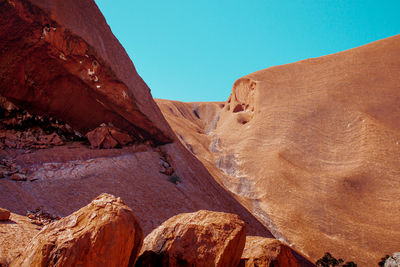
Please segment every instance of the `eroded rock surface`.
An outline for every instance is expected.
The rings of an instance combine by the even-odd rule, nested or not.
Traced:
[[[246,231],[245,224],[237,215],[225,213],[202,210],[194,213],[190,213],[180,214],[171,218],[156,229],[145,238],[142,250],[137,262],[136,266],[190,266],[207,267],[211,266],[222,267],[238,266],[245,243],[245,239]]]
[[[42,229],[39,226],[32,224],[28,218],[14,213],[11,213],[9,220],[5,221],[0,221],[0,266],[7,266],[20,254],[25,252],[25,248],[29,241]]]
[[[298,267],[302,266],[297,260],[293,254],[291,248],[282,243],[276,239],[253,236],[246,236],[246,244],[242,255],[241,262],[240,266],[245,267]]]
[[[87,136],[89,143],[90,141],[91,148],[114,148],[119,146],[123,146],[127,144],[132,142],[133,140],[128,134],[124,133],[113,127],[103,125],[98,127],[92,131],[88,132],[86,136]]]
[[[155,144],[167,143],[173,139],[173,134],[151,97],[149,89],[137,73],[126,52],[112,33],[100,11],[92,0],[53,1],[41,0],[31,0],[27,1],[17,0],[10,1],[2,0],[0,4],[0,62],[0,95],[19,107],[33,114],[55,117],[67,123],[84,135],[103,123],[110,124],[129,133],[136,141],[150,141]]]
[[[261,70],[238,79],[234,84],[230,98],[216,110],[216,103],[185,103],[163,100],[157,102],[182,142],[200,159],[214,177],[259,219],[278,239],[283,240],[314,261],[328,251],[339,257],[363,266],[375,266],[382,256],[389,251],[397,251],[400,232],[397,228],[400,218],[389,214],[400,208],[400,204],[395,197],[399,195],[400,151],[400,126],[399,89],[400,35],[398,35],[340,53]],[[213,119],[201,114],[201,110],[195,109],[196,105],[214,114]]]
[[[120,199],[108,194],[101,194],[88,205],[70,215],[44,227],[31,241],[27,246],[25,250],[17,259],[12,262],[11,266],[99,266],[133,266],[134,262],[142,244],[143,236],[141,228],[138,220],[131,209],[124,204]]]

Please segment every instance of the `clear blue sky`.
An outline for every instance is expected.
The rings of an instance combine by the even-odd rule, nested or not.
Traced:
[[[400,33],[400,0],[389,1],[379,0],[301,0],[197,0],[156,0],[139,1],[131,0],[95,0],[105,17],[113,32],[125,48],[135,65],[138,72],[151,89],[153,97],[185,101],[225,101],[229,96],[233,82],[242,76],[267,67],[289,63],[308,58],[330,54],[355,47]]]

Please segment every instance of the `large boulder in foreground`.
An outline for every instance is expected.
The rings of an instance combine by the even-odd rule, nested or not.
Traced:
[[[277,240],[272,238],[268,238],[255,236],[246,236],[246,244],[242,256],[240,267],[268,267],[272,266],[276,267],[283,266],[298,267],[302,266],[297,260],[293,254],[291,248]]]
[[[143,238],[142,230],[136,217],[131,209],[123,203],[120,199],[108,194],[101,194],[88,205],[67,217],[46,226],[35,236],[27,246],[25,250],[17,259],[12,262],[11,266],[94,266],[133,266],[134,262],[142,244]]]
[[[245,235],[246,233],[245,224],[237,215],[219,212],[202,210],[194,213],[186,213],[175,216],[165,222],[146,237],[144,243],[141,253],[135,266],[188,266],[207,267],[211,266],[222,267],[238,266],[245,243]]]
[[[93,0],[21,0],[5,1],[1,0],[0,8],[0,94],[16,105],[32,114],[54,117],[66,123],[83,135],[102,124],[112,125],[124,132],[129,133],[136,141],[150,141],[156,144],[168,143],[173,137],[172,132],[152,98],[148,87],[138,74],[127,53],[112,33],[103,16]]]

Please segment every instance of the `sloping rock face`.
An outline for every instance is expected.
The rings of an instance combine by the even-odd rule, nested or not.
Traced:
[[[55,216],[67,216],[84,206],[101,193],[106,192],[122,198],[127,205],[132,208],[140,220],[145,234],[149,233],[169,218],[177,214],[197,211],[201,209],[220,211],[238,214],[246,224],[249,234],[265,236],[273,236],[266,228],[228,192],[218,184],[200,162],[179,143],[152,99],[148,88],[137,74],[132,63],[124,50],[112,34],[103,17],[93,1],[44,1],[0,0],[0,105],[7,110],[13,108],[2,102],[4,97],[33,116],[47,117],[50,124],[57,121],[68,130],[72,130],[70,139],[61,134],[63,144],[39,147],[6,145],[0,151],[0,172],[5,175],[0,176],[0,206],[9,210],[14,214],[24,215],[32,211],[42,211]],[[121,144],[128,140],[127,133],[133,141],[117,149],[91,149],[79,138],[100,127],[106,127],[106,133]],[[7,244],[22,252],[21,243],[10,237]],[[12,129],[22,143],[27,139],[20,129]],[[12,260],[16,253],[6,254],[7,259]],[[0,239],[8,234],[0,230]],[[100,146],[105,146],[100,134]],[[13,222],[6,226],[15,226]]]
[[[207,117],[185,116],[180,115],[194,113],[194,104],[161,101],[160,106],[175,132],[180,133],[184,142],[204,164],[223,186],[235,194],[238,199],[272,231],[275,237],[294,247],[315,261],[327,252],[363,266],[374,266],[386,252],[398,251],[400,217],[392,216],[392,211],[400,209],[400,203],[394,200],[399,193],[400,153],[400,110],[398,106],[400,77],[400,36],[396,36],[340,53],[262,70],[239,79],[233,86],[231,96],[222,108],[216,109],[213,121],[217,122],[214,130],[205,134],[196,133],[189,125],[207,125]],[[208,109],[213,110],[216,103],[208,103]]]
[[[195,213],[180,214],[168,220],[156,229],[145,238],[142,250],[137,262],[136,266],[197,266],[201,267],[212,266],[221,267],[238,266],[245,243],[246,228],[245,224],[237,215],[224,213],[201,210]]]
[[[100,11],[92,0],[55,1],[39,0],[24,1],[20,0],[0,0],[0,94],[19,107],[35,114],[54,117],[67,123],[83,135],[104,123],[115,127],[131,135],[133,139],[140,142],[147,141],[157,144],[168,143],[174,138],[172,132],[151,97],[149,89],[139,76],[124,49],[113,35]]]
[[[124,204],[120,199],[108,194],[101,194],[87,206],[68,216],[43,228],[30,242],[23,253],[14,261],[12,262],[11,266],[94,266],[133,266],[134,262],[139,251],[143,240],[143,234],[138,220],[131,209]]]
[[[240,266],[245,267],[282,267],[287,266],[294,267],[298,266],[298,267],[302,266],[297,260],[293,254],[291,248],[283,244],[279,241],[275,239],[252,236],[246,236],[246,244],[241,259]],[[311,262],[309,266],[313,266]]]
[[[19,255],[25,252],[25,248],[28,244],[31,239],[42,229],[36,225],[32,224],[28,218],[14,213],[11,213],[10,217],[8,221],[0,221],[0,266],[9,266],[12,261]]]

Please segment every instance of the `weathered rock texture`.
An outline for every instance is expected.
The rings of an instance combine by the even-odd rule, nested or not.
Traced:
[[[179,214],[165,222],[146,237],[139,257],[136,266],[190,266],[207,267],[209,266],[222,267],[238,266],[245,243],[246,228],[244,223],[237,215],[203,210],[194,213]]]
[[[143,240],[143,234],[138,220],[131,209],[124,204],[120,199],[108,194],[101,194],[88,205],[67,217],[66,217],[43,228],[30,242],[24,252],[10,265],[19,267],[27,266],[133,266],[134,262],[139,251]]]
[[[196,155],[223,186],[235,194],[248,209],[273,232],[274,236],[289,244],[315,261],[328,251],[339,257],[363,266],[374,266],[386,252],[398,250],[400,217],[390,215],[400,208],[400,203],[396,199],[400,192],[400,108],[399,104],[400,94],[400,36],[396,36],[340,53],[258,71],[234,82],[231,95],[226,103],[182,103],[174,101],[158,101],[161,109],[176,133],[181,135],[180,140]]]
[[[123,146],[133,141],[129,134],[123,133],[113,127],[103,125],[103,126],[98,127],[92,131],[88,132],[86,136],[87,136],[89,142],[92,148],[114,148],[119,146]]]
[[[25,252],[25,248],[29,242],[42,228],[36,225],[32,224],[28,218],[14,213],[11,213],[10,219],[7,221],[0,221],[0,266],[7,266],[19,255]]]
[[[297,260],[293,254],[291,248],[283,244],[279,241],[275,239],[261,237],[251,236],[246,236],[246,244],[241,258],[240,265],[242,267],[298,267],[302,266]]]
[[[18,139],[23,145],[6,145],[0,151],[0,170],[5,178],[0,177],[0,206],[20,215],[39,209],[55,215],[66,216],[82,207],[101,193],[106,192],[123,198],[126,204],[133,209],[140,220],[145,234],[149,233],[167,219],[177,214],[202,209],[222,211],[237,214],[244,220],[250,233],[256,235],[271,236],[270,232],[229,193],[224,190],[197,159],[180,144],[151,97],[149,89],[136,72],[132,63],[124,50],[112,33],[94,2],[87,0],[64,1],[60,0],[0,0],[0,95],[33,115],[46,117],[61,121],[83,136],[102,125],[108,126],[106,136],[123,143],[126,139],[116,133],[110,133],[112,128],[123,134],[128,134],[133,141],[120,149],[89,149],[86,144],[78,140],[67,140],[60,146],[45,146],[41,149],[28,149],[25,145],[28,138]],[[22,243],[10,239],[8,245],[19,251],[23,251]],[[14,135],[23,136],[19,129],[12,129]],[[106,144],[100,135],[98,146]],[[10,261],[15,253],[6,254]],[[7,234],[0,231],[0,240]],[[4,109],[12,108],[5,104]]]
[[[10,215],[10,211],[6,209],[0,208],[0,221],[7,221],[9,219]]]
[[[128,133],[137,141],[149,141],[155,144],[167,143],[173,139],[173,134],[151,97],[149,89],[137,73],[126,52],[112,33],[100,11],[92,0],[74,0],[70,1],[56,0],[0,0],[0,94],[16,105],[29,111],[29,113],[55,117],[67,123],[84,135],[103,123],[110,124]]]
[[[132,144],[118,149],[90,149],[82,142],[68,140],[61,146],[47,146],[40,150],[12,147],[0,149],[0,170],[6,178],[0,179],[0,206],[21,215],[39,208],[53,215],[66,216],[85,205],[95,197],[104,192],[110,193],[123,198],[126,204],[133,209],[140,220],[145,234],[149,233],[167,219],[177,214],[201,209],[214,210],[238,214],[245,222],[251,234],[271,236],[268,230],[257,220],[228,192],[221,187],[199,161],[177,141],[160,146],[155,145],[172,141],[176,138],[151,97],[148,87],[137,74],[127,54],[112,33],[94,2],[87,0],[64,1],[60,0],[18,0],[12,1],[0,0],[0,94],[20,107],[26,109],[33,115],[40,114],[54,118],[79,131],[82,135],[103,125],[130,135],[133,140]],[[125,142],[122,137],[108,131],[117,142]],[[17,181],[12,178],[16,171],[21,179]],[[8,109],[9,105],[5,103],[4,108]]]

